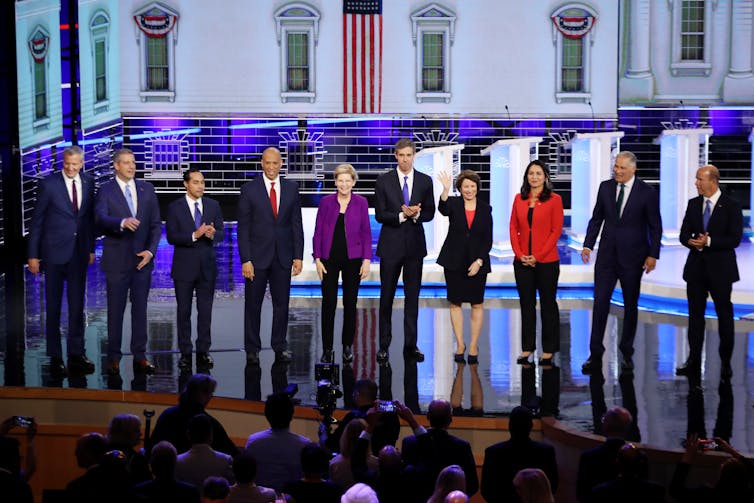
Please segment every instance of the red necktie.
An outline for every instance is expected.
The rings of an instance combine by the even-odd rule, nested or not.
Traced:
[[[278,212],[277,205],[277,195],[274,186],[275,182],[271,182],[270,196],[270,200],[273,214],[276,219],[277,217]]]
[[[72,206],[74,215],[77,215],[78,211],[78,200],[75,179],[72,182]]]

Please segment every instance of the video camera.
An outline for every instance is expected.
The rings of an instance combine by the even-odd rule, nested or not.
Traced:
[[[330,423],[334,422],[332,415],[337,406],[337,400],[344,395],[339,387],[340,381],[340,365],[332,363],[315,363],[315,380],[317,381],[316,402],[317,408],[321,415]]]

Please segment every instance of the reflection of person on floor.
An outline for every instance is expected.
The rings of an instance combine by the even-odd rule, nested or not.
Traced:
[[[471,306],[471,332],[468,360],[470,364],[478,363],[478,343],[483,321],[483,304],[487,275],[491,271],[489,252],[492,246],[492,217],[490,205],[477,197],[481,183],[480,177],[472,170],[464,170],[457,177],[455,186],[460,193],[461,197],[448,197],[452,180],[450,173],[441,172],[438,177],[443,187],[438,207],[439,212],[449,218],[449,226],[447,235],[437,260],[444,268],[452,327],[458,346],[453,360],[460,364],[465,362],[464,355],[466,347],[463,335],[463,316],[461,306],[463,302],[469,302]]]
[[[636,176],[636,157],[632,152],[624,151],[617,155],[613,170],[614,177],[600,184],[592,216],[589,222],[581,255],[583,263],[588,263],[599,235],[600,239],[599,251],[594,268],[594,299],[590,345],[590,356],[582,366],[582,372],[587,375],[600,367],[604,349],[603,340],[609,312],[611,298],[617,281],[620,281],[624,303],[624,321],[619,346],[622,355],[621,371],[632,371],[634,367],[632,357],[638,317],[638,304],[642,275],[654,270],[659,257],[662,225],[657,191]]]
[[[457,366],[456,372],[451,391],[450,402],[452,407],[453,415],[458,416],[462,415],[479,416],[483,415],[483,394],[481,382],[478,373],[478,364],[472,364],[468,366],[471,379],[471,407],[467,411],[463,409],[462,404],[463,400],[464,382],[463,376],[466,365],[460,362]]]
[[[689,314],[688,339],[690,350],[687,362],[677,369],[677,374],[682,375],[700,372],[705,330],[705,313],[708,295],[712,297],[718,320],[719,342],[719,354],[721,362],[721,377],[728,380],[732,376],[731,359],[734,347],[734,329],[733,306],[731,300],[732,284],[740,279],[738,270],[735,250],[741,242],[743,230],[743,217],[741,207],[735,200],[719,191],[719,171],[714,165],[699,167],[696,174],[696,187],[699,195],[689,200],[679,236],[681,244],[690,249],[683,273],[683,278],[686,282]]]
[[[427,252],[423,223],[433,220],[435,209],[432,180],[429,176],[414,169],[415,144],[407,139],[400,139],[395,146],[396,167],[378,177],[375,186],[375,218],[382,225],[377,246],[377,254],[380,258],[380,283],[379,322],[380,348],[376,356],[378,365],[389,365],[389,348],[392,338],[392,310],[399,277],[403,273],[404,303],[404,354],[420,362],[424,360],[424,355],[417,347],[418,302],[421,284],[423,260]]]
[[[538,291],[541,311],[542,352],[539,365],[553,365],[553,354],[559,351],[560,340],[559,325],[559,312],[556,296],[560,267],[557,242],[562,233],[564,215],[561,197],[553,192],[548,168],[540,160],[533,160],[526,168],[519,196],[515,197],[511,213],[510,228],[511,245],[515,254],[514,273],[519,296],[522,321],[522,351],[517,360],[518,365],[527,363],[536,346],[536,299]]]
[[[318,208],[313,239],[313,254],[322,290],[321,322],[323,353],[320,361],[332,363],[334,359],[333,343],[334,335],[334,321],[337,302],[338,279],[342,272],[343,282],[343,325],[342,329],[343,363],[350,364],[353,360],[352,346],[355,334],[356,320],[356,305],[360,281],[369,274],[372,253],[371,242],[371,231],[366,197],[351,193],[358,177],[355,169],[349,164],[341,164],[334,169],[334,175],[337,192],[322,198]]]

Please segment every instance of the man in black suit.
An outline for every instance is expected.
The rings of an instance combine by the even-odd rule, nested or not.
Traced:
[[[427,253],[423,223],[433,220],[435,209],[433,183],[430,177],[413,169],[415,144],[406,138],[397,142],[394,154],[398,164],[395,170],[390,170],[377,178],[375,189],[375,216],[377,221],[382,224],[376,252],[380,259],[380,280],[381,284],[379,310],[380,316],[379,322],[380,348],[376,357],[378,364],[387,365],[389,361],[389,348],[392,338],[392,316],[393,304],[399,276],[403,270],[404,296],[404,355],[421,362],[425,356],[417,347],[418,301],[421,283],[423,260]]]
[[[410,488],[414,495],[406,501],[426,501],[432,494],[437,476],[446,467],[455,464],[460,466],[464,470],[466,481],[466,492],[470,497],[480,489],[476,469],[476,464],[469,442],[448,433],[448,429],[452,421],[452,409],[450,403],[444,400],[433,400],[428,406],[427,417],[431,428],[424,433],[408,436],[404,438],[401,451],[404,464],[406,468],[406,479],[412,481],[414,486]]]
[[[532,440],[529,436],[533,425],[532,415],[529,409],[521,405],[512,410],[509,419],[510,440],[494,444],[486,449],[482,469],[481,494],[487,503],[500,502],[513,502],[521,501],[512,482],[517,472],[526,468],[539,468],[545,473],[550,483],[553,494],[557,491],[558,483],[558,471],[554,448],[550,445]]]
[[[191,315],[192,298],[196,291],[197,317],[197,337],[196,344],[197,372],[205,372],[213,367],[213,362],[209,354],[211,343],[211,327],[212,309],[217,271],[216,255],[214,247],[215,243],[222,241],[224,234],[224,224],[220,206],[216,200],[204,196],[205,184],[203,175],[198,168],[192,168],[183,174],[186,195],[170,204],[166,220],[166,233],[168,243],[174,245],[174,249],[171,273],[174,283],[177,307],[177,326],[178,344],[181,355],[178,366],[182,371],[192,371]]]
[[[83,164],[83,150],[77,146],[70,146],[63,151],[63,173],[54,173],[39,181],[36,204],[30,224],[28,246],[28,269],[35,277],[40,271],[42,262],[45,274],[46,332],[47,353],[50,358],[50,370],[53,375],[63,376],[67,371],[62,357],[60,321],[64,283],[67,283],[68,323],[67,345],[68,367],[72,374],[88,374],[94,372],[94,364],[85,356],[84,337],[85,330],[84,315],[84,304],[87,266],[94,262],[94,210],[95,190],[93,178],[81,171]]]
[[[128,149],[119,149],[113,156],[115,178],[101,186],[95,202],[95,220],[104,237],[101,267],[106,277],[108,313],[107,323],[108,331],[108,375],[119,376],[124,313],[130,291],[132,333],[131,346],[134,372],[140,374],[153,374],[156,367],[146,359],[147,333],[147,300],[151,284],[151,275],[154,267],[153,260],[161,235],[161,223],[158,203],[154,188],[150,183],[135,179],[136,165],[133,152]]]
[[[238,248],[242,266],[242,274],[245,279],[245,301],[244,342],[248,363],[259,365],[261,309],[268,282],[273,306],[271,345],[275,353],[275,362],[286,363],[292,362],[292,354],[287,349],[287,331],[291,278],[302,271],[304,238],[301,209],[297,183],[279,177],[282,160],[279,150],[270,146],[263,153],[261,162],[263,174],[242,186],[238,212]]]
[[[705,313],[708,293],[712,298],[718,319],[718,329],[720,338],[719,351],[721,362],[721,378],[728,379],[732,376],[731,359],[734,346],[734,331],[733,308],[731,300],[732,284],[740,279],[737,264],[735,249],[741,242],[743,230],[743,219],[741,207],[736,201],[721,192],[718,186],[720,175],[716,166],[708,165],[697,169],[696,186],[699,196],[690,200],[682,223],[679,240],[689,251],[682,278],[687,282],[687,293],[689,313],[688,339],[690,348],[689,360],[676,370],[677,375],[687,375],[700,372],[705,328]]]
[[[602,228],[598,253],[594,270],[594,298],[590,344],[590,356],[582,366],[582,372],[587,375],[601,367],[601,359],[604,352],[603,338],[609,312],[611,298],[617,281],[620,281],[624,304],[624,323],[619,345],[621,352],[621,370],[625,372],[633,371],[633,346],[638,320],[638,303],[642,273],[649,274],[655,267],[659,257],[662,226],[657,192],[645,182],[636,177],[636,157],[632,152],[624,151],[618,154],[613,168],[614,178],[602,182],[599,188],[593,214],[589,222],[581,256],[584,263],[588,263],[598,236]]]

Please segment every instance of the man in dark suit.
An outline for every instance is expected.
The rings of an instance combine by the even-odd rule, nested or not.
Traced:
[[[115,152],[113,159],[115,178],[101,186],[95,204],[96,222],[104,237],[101,267],[106,277],[108,313],[108,374],[119,376],[124,312],[130,291],[132,336],[130,348],[134,358],[133,363],[134,373],[153,374],[156,367],[146,359],[147,333],[147,299],[151,283],[153,260],[161,235],[161,223],[158,203],[154,188],[150,183],[135,179],[136,167],[134,153],[126,148]]]
[[[498,443],[486,448],[482,470],[481,493],[484,499],[489,503],[498,502],[513,502],[521,501],[512,482],[517,472],[526,468],[539,468],[544,472],[550,483],[553,494],[557,491],[559,481],[555,450],[551,445],[532,440],[529,436],[533,425],[532,415],[529,409],[521,405],[512,410],[509,419],[510,440]]]
[[[427,252],[423,223],[433,220],[435,209],[433,183],[430,177],[413,169],[415,144],[407,139],[401,139],[396,143],[395,154],[398,166],[377,178],[375,189],[375,216],[377,221],[382,224],[376,252],[380,259],[380,280],[381,284],[379,310],[380,316],[379,322],[380,348],[375,358],[380,365],[387,365],[389,361],[389,348],[392,338],[392,316],[393,304],[399,276],[403,270],[404,296],[404,355],[420,362],[424,360],[424,356],[417,346],[418,301],[421,283],[423,260]]]
[[[743,219],[741,207],[736,201],[721,192],[718,186],[720,175],[716,166],[708,165],[698,169],[696,176],[696,186],[699,196],[690,200],[682,223],[679,240],[689,251],[682,278],[687,282],[687,293],[689,313],[688,337],[690,352],[687,362],[676,370],[677,375],[687,375],[700,372],[705,329],[705,313],[708,293],[712,298],[718,319],[718,329],[720,338],[719,351],[721,362],[721,378],[728,379],[732,376],[731,359],[734,346],[734,331],[733,308],[731,300],[732,284],[740,279],[737,264],[735,249],[741,242],[743,230]]]
[[[241,186],[238,215],[238,248],[242,266],[242,274],[245,279],[245,303],[244,340],[247,362],[258,365],[261,346],[260,330],[261,310],[266,288],[269,282],[273,308],[271,344],[276,362],[285,363],[292,361],[292,354],[287,349],[287,332],[291,277],[299,274],[302,269],[304,239],[301,209],[297,183],[279,177],[282,159],[278,149],[270,147],[263,152],[261,164],[263,175]]]
[[[197,372],[205,372],[213,367],[213,362],[209,354],[211,343],[211,327],[212,309],[217,271],[216,255],[214,247],[215,243],[222,241],[224,233],[224,222],[219,203],[213,199],[204,196],[205,183],[203,175],[198,168],[192,168],[183,174],[186,195],[169,204],[166,220],[166,229],[167,241],[174,246],[171,276],[174,281],[177,309],[177,326],[178,344],[181,355],[178,365],[180,370],[192,371],[191,314],[192,297],[196,291],[197,319],[197,333],[196,348]]]
[[[601,367],[601,358],[604,351],[603,338],[609,312],[611,298],[617,281],[620,281],[624,303],[624,316],[623,329],[619,344],[622,371],[633,371],[633,346],[638,320],[638,304],[642,273],[649,274],[655,267],[659,257],[662,226],[657,192],[636,176],[636,157],[632,152],[624,151],[617,155],[614,166],[614,178],[602,182],[599,188],[593,214],[589,222],[581,256],[584,263],[588,263],[601,228],[599,251],[594,270],[594,298],[589,358],[582,366],[582,372],[587,375]]]
[[[64,283],[67,283],[68,322],[67,345],[68,367],[72,374],[88,374],[94,372],[94,364],[85,356],[84,337],[85,332],[84,315],[84,303],[87,266],[94,262],[94,212],[95,186],[91,176],[81,172],[83,165],[83,150],[76,145],[64,149],[62,173],[55,173],[39,181],[35,210],[30,223],[28,246],[28,267],[30,272],[36,276],[42,267],[45,271],[46,335],[47,354],[50,358],[50,370],[53,375],[62,376],[67,372],[62,356],[60,321]]]
[[[412,481],[412,497],[406,501],[426,501],[432,494],[437,477],[444,467],[455,464],[460,466],[464,471],[466,482],[466,493],[470,496],[474,495],[479,489],[479,485],[475,461],[469,442],[448,433],[448,429],[452,421],[452,409],[450,403],[444,400],[434,400],[428,405],[427,416],[431,428],[424,433],[404,437],[401,450],[403,463],[406,467],[406,479]]]

